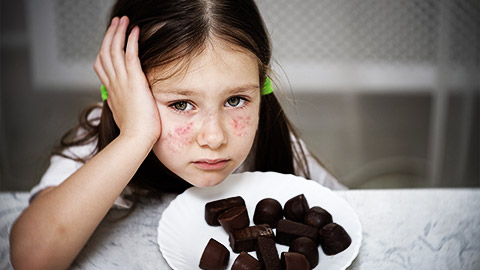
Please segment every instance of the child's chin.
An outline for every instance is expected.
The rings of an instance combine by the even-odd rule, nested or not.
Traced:
[[[193,185],[200,188],[206,188],[215,186],[221,183],[225,180],[225,177],[218,177],[218,178],[200,179],[202,180],[197,179],[197,181],[195,181],[189,182]]]

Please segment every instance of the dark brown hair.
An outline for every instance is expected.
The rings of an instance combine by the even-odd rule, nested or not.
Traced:
[[[263,85],[269,69],[271,57],[271,46],[268,33],[260,14],[253,0],[118,0],[112,10],[110,18],[127,15],[130,20],[128,34],[135,24],[140,27],[139,56],[144,72],[160,67],[185,65],[191,59],[203,51],[207,42],[213,39],[224,41],[232,46],[255,56],[258,60],[259,74],[259,85]],[[261,97],[259,126],[251,153],[253,157],[253,171],[272,171],[289,174],[302,174],[308,178],[310,177],[305,155],[301,146],[292,136],[298,138],[297,134],[287,118],[274,93]],[[92,124],[87,118],[93,107],[86,111],[81,117],[80,125],[65,135],[62,139],[60,151],[68,147],[88,143],[98,138],[96,152],[100,151],[119,135],[119,130],[113,119],[112,113],[106,102],[104,102],[100,121],[98,125]],[[180,178],[163,165],[151,151],[130,182],[130,186],[158,192],[181,192],[191,185]],[[76,136],[78,129],[85,129],[84,136]],[[294,170],[297,163],[297,171]]]

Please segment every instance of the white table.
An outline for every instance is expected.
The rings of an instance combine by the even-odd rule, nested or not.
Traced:
[[[361,190],[337,191],[353,208],[357,212],[363,227],[363,239],[359,254],[349,269],[480,269],[480,189],[406,189],[404,190]],[[175,195],[166,193],[161,200],[153,199],[144,199],[135,211],[125,219],[114,220],[124,212],[112,209],[93,235],[72,266],[72,269],[170,269],[159,251],[157,240],[157,228],[162,212]],[[8,233],[12,224],[27,204],[28,193],[0,193],[0,269],[11,269],[9,258]]]

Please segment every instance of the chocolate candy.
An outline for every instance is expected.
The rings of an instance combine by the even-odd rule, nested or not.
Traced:
[[[256,246],[258,237],[262,236],[270,238],[275,238],[272,229],[267,225],[255,225],[257,226],[252,226],[230,232],[229,237],[230,246],[235,253],[239,253],[242,251],[251,252],[249,251],[254,251]]]
[[[309,209],[309,206],[307,201],[304,195],[300,194],[290,199],[285,203],[284,208],[284,212],[285,218],[294,221],[299,222],[303,222],[306,213]]]
[[[281,257],[281,263],[283,267],[284,270],[310,270],[311,268],[308,261],[304,255],[299,253],[293,252],[282,252]]]
[[[222,213],[218,216],[218,220],[221,225],[226,232],[229,233],[233,230],[240,229],[247,227],[248,227],[250,222],[247,210],[245,206],[237,206],[232,208],[231,208]]]
[[[292,242],[289,248],[289,252],[296,252],[304,255],[307,259],[311,268],[315,268],[318,264],[319,260],[319,253],[317,244],[311,239],[307,237],[300,237],[292,241]]]
[[[307,212],[304,219],[304,224],[315,227],[315,228],[320,229],[327,224],[333,222],[332,217],[330,213],[324,209],[318,206],[313,206],[315,207],[310,208]]]
[[[276,230],[276,242],[283,245],[290,245],[292,241],[299,237],[303,236],[307,237],[311,239],[315,242],[317,241],[318,231],[316,228],[300,223],[289,220],[283,219],[278,222]]]
[[[227,248],[217,241],[215,239],[211,238],[207,244],[204,250],[200,260],[199,267],[205,270],[222,270],[227,268],[229,260],[230,254]]]
[[[257,247],[256,251],[257,257],[262,265],[262,269],[269,270],[282,270],[278,253],[275,242],[273,238],[263,237],[258,237],[257,242]]]
[[[259,261],[247,253],[245,252],[241,252],[239,256],[237,257],[232,266],[231,270],[261,270],[261,265]]]
[[[323,250],[326,255],[334,255],[339,253],[343,251],[349,247],[351,243],[351,239],[347,232],[345,231],[343,227],[335,223],[331,223],[324,226],[319,232],[319,241],[321,246]]]
[[[236,206],[245,206],[245,202],[243,198],[239,196],[235,197],[232,197],[209,202],[205,205],[205,219],[207,223],[208,224],[212,226],[220,226],[220,224],[217,219],[220,214],[229,209]]]
[[[277,200],[270,198],[266,198],[258,202],[256,206],[253,218],[253,222],[258,225],[261,224],[268,224],[272,228],[276,228],[278,220],[283,219],[283,210],[281,204]]]

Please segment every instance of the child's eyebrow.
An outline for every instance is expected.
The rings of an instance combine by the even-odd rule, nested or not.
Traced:
[[[224,92],[224,93],[229,94],[234,94],[238,93],[251,92],[259,91],[259,85],[257,84],[249,84],[245,85],[231,88],[227,88]]]
[[[192,90],[183,89],[165,88],[163,89],[153,90],[154,93],[163,94],[179,95],[184,96],[194,96],[196,93],[196,91]]]
[[[153,90],[155,93],[162,94],[180,95],[183,96],[193,96],[198,95],[198,91],[193,90],[189,89],[173,88],[163,88],[161,89],[157,89]],[[228,94],[234,94],[239,93],[252,92],[259,91],[259,85],[257,84],[247,84],[245,85],[239,86],[231,88],[228,88],[223,91],[223,93]]]

